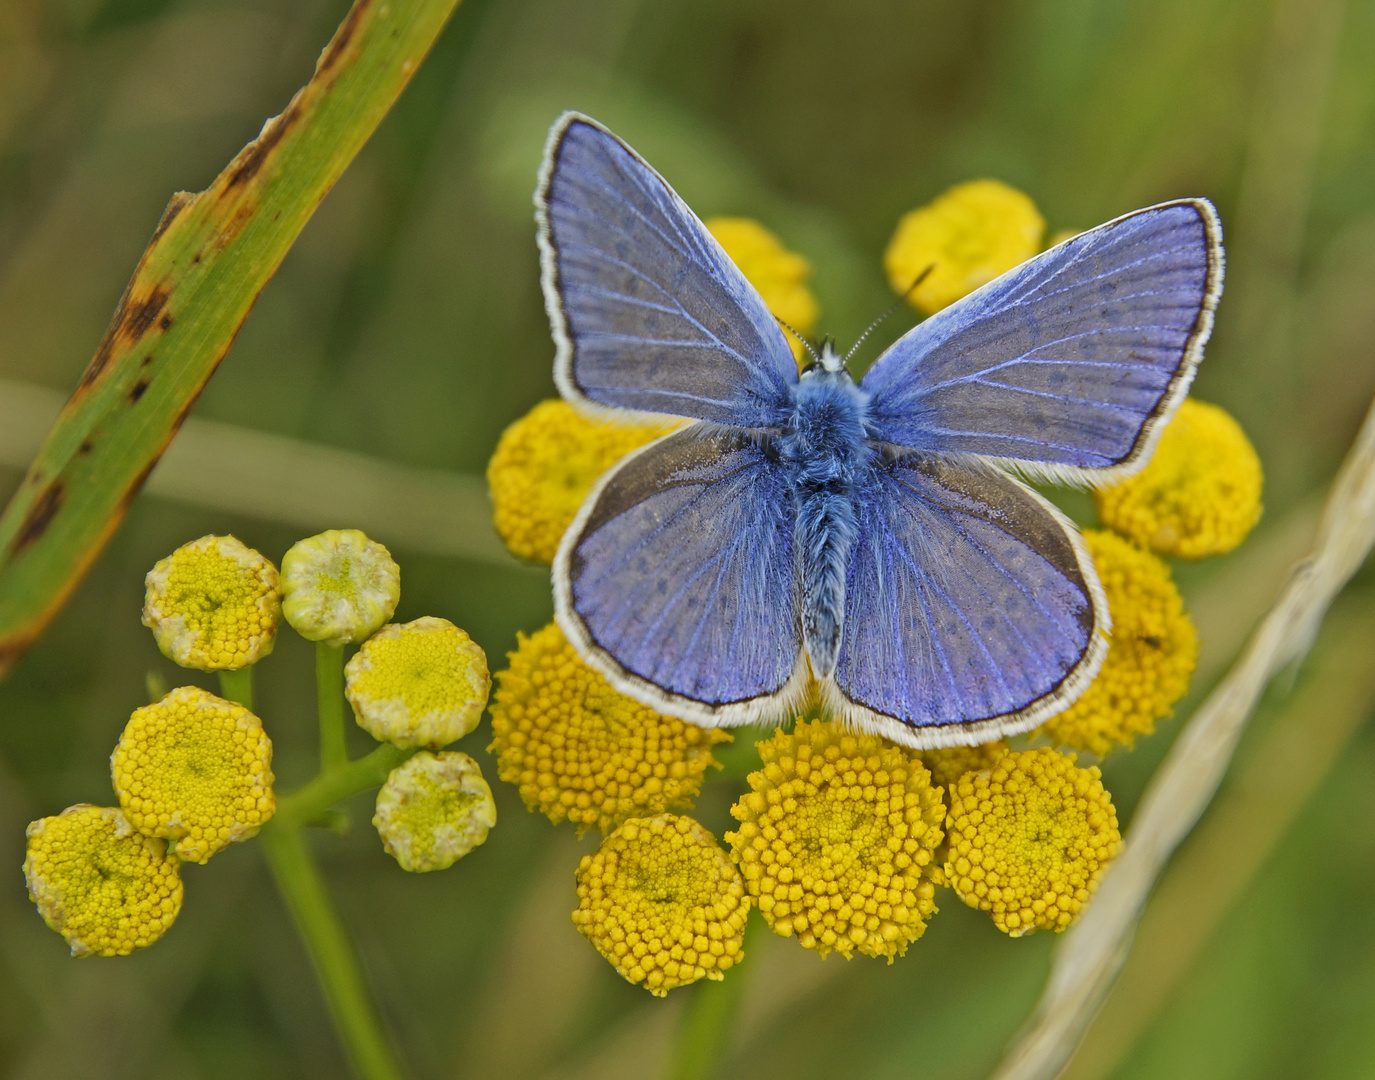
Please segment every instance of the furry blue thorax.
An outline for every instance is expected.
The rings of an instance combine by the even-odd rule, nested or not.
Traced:
[[[794,391],[794,409],[778,445],[780,459],[792,465],[803,638],[816,676],[824,679],[834,671],[840,646],[845,604],[845,572],[858,524],[855,478],[872,453],[864,438],[867,396],[843,369],[814,368],[803,374]]]

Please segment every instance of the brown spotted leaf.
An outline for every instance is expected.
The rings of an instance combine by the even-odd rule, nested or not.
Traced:
[[[234,339],[252,305],[313,212],[397,98],[440,32],[459,0],[357,0],[318,61],[313,78],[201,194],[175,193],[137,266],[97,351],[0,521],[0,675],[8,669],[56,613],[105,544]]]

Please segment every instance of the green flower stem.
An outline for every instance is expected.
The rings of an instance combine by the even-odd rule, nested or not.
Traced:
[[[703,980],[691,988],[688,1002],[680,1021],[674,1053],[665,1074],[665,1080],[709,1080],[717,1076],[728,1049],[733,1021],[738,1014],[741,995],[744,987],[744,972],[733,966],[721,981]],[[746,927],[745,946],[746,952],[753,941],[757,941],[763,922],[761,916],[752,911]]]
[[[260,832],[263,849],[281,895],[308,950],[335,1025],[356,1074],[363,1080],[400,1080],[405,1075],[387,1038],[364,983],[361,967],[300,830],[295,823],[282,820],[280,814]]]
[[[320,775],[300,789],[280,798],[273,823],[279,822],[295,827],[320,821],[337,804],[354,795],[381,785],[393,769],[415,754],[415,749],[403,749],[384,742],[369,754]]]
[[[316,673],[322,773],[330,772],[348,763],[343,710],[344,648],[324,642],[316,642]]]
[[[222,697],[239,704],[250,711],[253,711],[253,667],[249,665],[237,670],[223,670],[218,673]]]

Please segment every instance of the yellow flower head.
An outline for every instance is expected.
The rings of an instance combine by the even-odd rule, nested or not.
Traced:
[[[1156,556],[1141,550],[1109,531],[1090,530],[1083,534],[1105,591],[1112,619],[1112,632],[1106,657],[1098,676],[1069,708],[1045,722],[1039,730],[1053,742],[1106,755],[1115,743],[1130,747],[1136,736],[1152,733],[1156,721],[1165,718],[1187,690],[1197,659],[1197,635],[1166,565]]]
[[[562,536],[597,479],[623,456],[670,430],[671,423],[644,426],[594,420],[583,416],[562,400],[544,400],[504,431],[486,470],[496,529],[508,548],[518,557],[545,564],[552,563]]]
[[[950,885],[967,905],[992,913],[996,927],[1015,937],[1040,929],[1064,930],[1077,917],[1120,845],[1117,817],[1097,768],[1076,768],[1074,756],[1043,748],[1006,754],[991,769],[964,774],[952,792],[948,817],[949,857],[944,869]]]
[[[903,215],[885,254],[884,265],[892,289],[904,295],[921,275],[926,274],[920,285],[908,295],[910,303],[927,316],[936,312],[1039,252],[1046,223],[1029,196],[997,180],[983,179],[956,185],[931,203]]]
[[[270,561],[232,536],[206,536],[186,544],[156,564],[146,577],[146,594],[142,623],[152,629],[161,652],[180,666],[208,671],[235,670],[254,663],[271,652],[281,613],[281,595],[278,572]]]
[[[392,618],[400,596],[400,570],[387,549],[357,529],[331,530],[297,542],[282,558],[283,614],[290,625],[306,639],[340,646],[362,642]]]
[[[176,855],[182,860],[202,863],[230,844],[252,837],[272,816],[276,808],[271,767],[272,745],[257,716],[241,706],[193,686],[176,688],[159,701],[134,711],[111,757],[113,784],[122,808],[132,825],[143,834],[176,841]]]
[[[177,857],[168,854],[166,842],[138,834],[120,810],[80,804],[28,825],[24,868],[29,894],[48,926],[66,938],[73,956],[124,956],[155,941],[172,925],[182,905],[183,891]]]
[[[1257,454],[1238,423],[1223,408],[1186,398],[1162,434],[1153,458],[1138,475],[1095,493],[1099,520],[1138,543],[1167,556],[1194,559],[1230,552],[1243,541],[1261,516],[1262,468]]]
[[[750,905],[740,874],[710,832],[691,818],[662,813],[655,817],[627,821],[605,839],[596,853],[583,857],[576,873],[579,907],[571,914],[575,926],[628,981],[644,986],[657,996],[705,977],[720,981],[725,971],[743,958],[742,944]]]
[[[748,777],[752,790],[731,809],[741,828],[726,835],[750,892],[773,931],[785,937],[796,933],[800,943],[824,956],[834,949],[849,957],[853,950],[890,961],[924,933],[927,918],[935,913],[934,886],[928,872],[934,850],[942,839],[943,804],[918,756],[879,737],[848,732],[839,722],[798,722],[791,733],[779,732],[758,747],[764,768]]]
[[[443,618],[423,617],[410,623],[389,625],[367,640],[345,667],[346,693],[360,725],[377,739],[402,747],[426,747],[437,749],[467,735],[477,726],[489,695],[491,682],[484,651],[462,630]]]
[[[1005,740],[973,746],[959,746],[925,751],[915,754],[931,773],[931,782],[949,791],[964,773],[990,768],[1009,748]]]
[[[529,810],[538,809],[556,824],[566,818],[577,825],[579,834],[596,825],[604,835],[629,818],[654,815],[668,809],[691,806],[707,767],[717,765],[710,748],[732,736],[666,717],[615,691],[604,678],[583,663],[555,623],[530,636],[520,635],[509,669],[498,673],[492,713],[494,739],[489,749],[497,753],[499,778],[515,785]]]
[[[736,217],[716,217],[705,222],[709,230],[748,280],[760,294],[771,313],[803,335],[810,334],[815,325],[819,310],[818,304],[807,283],[812,273],[811,264],[803,257],[787,249],[771,231],[752,219]],[[796,359],[801,361],[806,354],[804,346],[790,333],[785,333]]]
[[[450,751],[437,754],[421,751],[393,770],[378,794],[373,822],[387,850],[407,872],[425,872],[445,869],[483,843],[497,818],[494,799],[477,763],[465,753]]]

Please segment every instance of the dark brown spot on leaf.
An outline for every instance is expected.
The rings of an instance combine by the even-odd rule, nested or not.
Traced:
[[[172,195],[154,232],[151,243],[156,242],[170,226],[183,210],[194,201],[195,196],[187,192],[177,192]]]
[[[131,404],[139,401],[150,384],[151,379],[140,379],[129,391],[128,397]]]
[[[156,286],[142,300],[132,303],[129,308],[121,331],[131,344],[142,338],[149,330],[162,312],[171,290],[162,286]]]
[[[78,454],[83,456],[89,454],[94,448],[93,443],[88,439],[82,441],[78,449]]]
[[[262,133],[239,153],[227,169],[229,176],[221,195],[251,180],[259,171],[269,155],[300,118],[300,104],[294,100],[283,113],[269,121]]]
[[[173,320],[170,314],[164,313],[159,322],[159,326],[163,331],[167,331],[173,324]]]
[[[338,29],[334,37],[324,51],[317,65],[316,72],[317,77],[329,71],[340,59],[356,32],[359,25],[371,4],[371,0],[357,0]]]
[[[65,495],[65,487],[63,481],[59,478],[48,485],[35,499],[24,516],[11,546],[11,552],[16,555],[40,539],[62,506]]]

